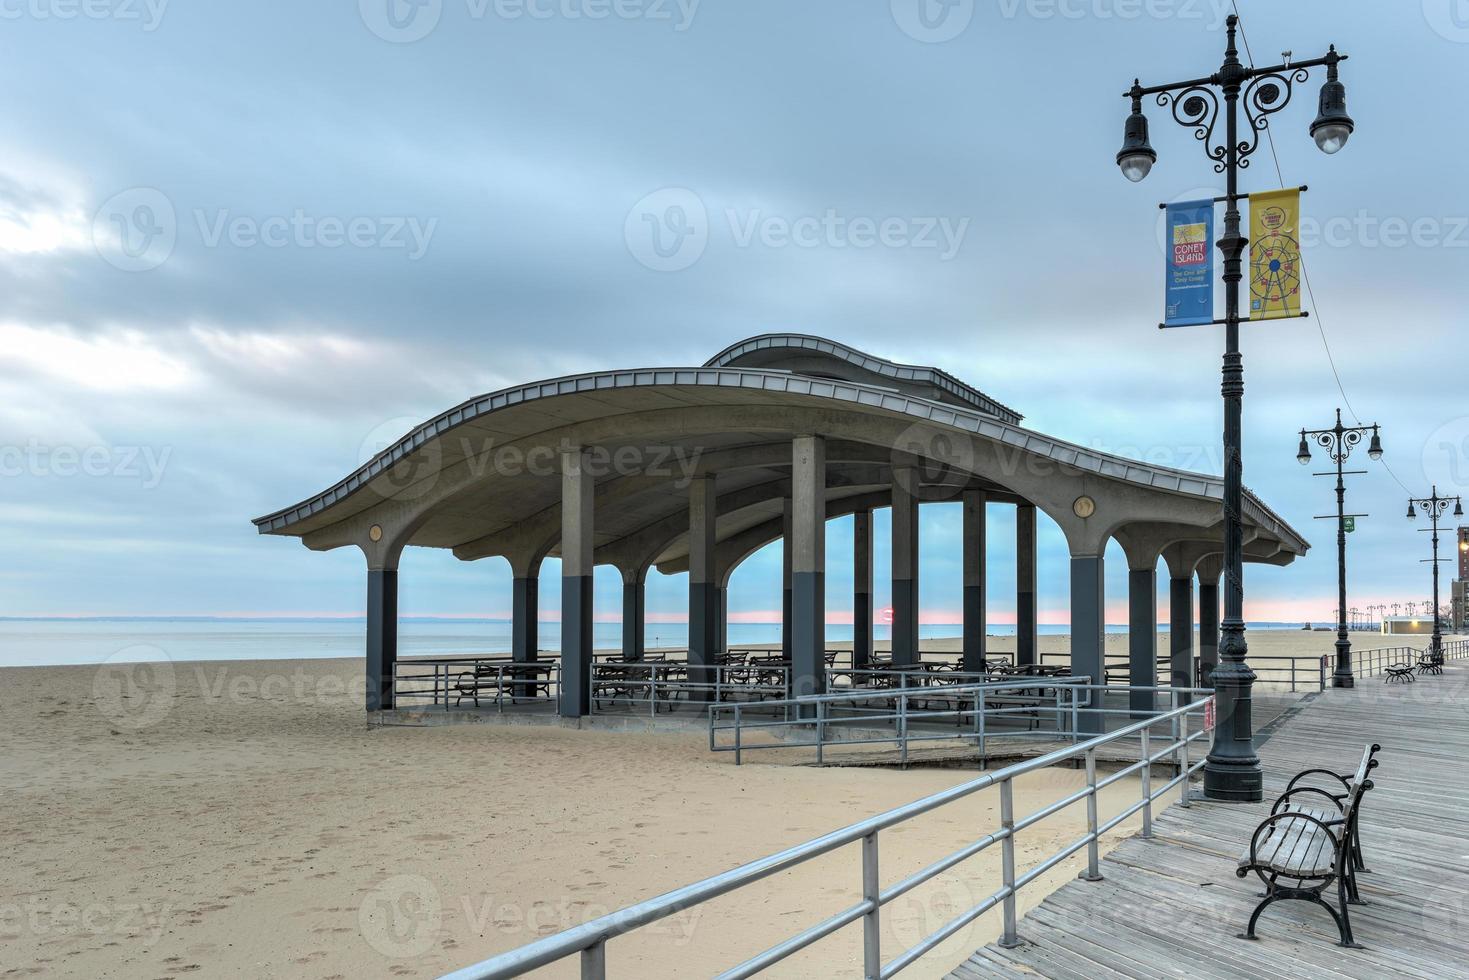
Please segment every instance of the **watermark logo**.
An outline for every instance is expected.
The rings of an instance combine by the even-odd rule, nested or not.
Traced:
[[[950,261],[959,254],[971,223],[969,217],[848,214],[833,207],[811,213],[785,214],[758,208],[726,208],[713,220],[701,197],[687,188],[665,188],[645,196],[629,211],[624,226],[624,238],[630,253],[641,264],[654,271],[669,272],[685,270],[701,258],[713,234],[727,235],[729,244],[736,249],[866,250],[876,248],[935,252],[939,261]]]
[[[70,21],[79,19],[139,24],[144,32],[152,32],[159,28],[169,0],[0,0],[0,20]]]
[[[362,21],[373,34],[386,41],[393,43],[411,43],[422,39],[435,29],[441,17],[443,0],[359,0],[359,11]]]
[[[99,256],[118,269],[129,272],[149,271],[162,265],[172,254],[177,238],[177,220],[172,202],[159,189],[148,187],[134,187],[115,194],[104,202],[95,214],[92,225],[92,241]]]
[[[909,949],[927,939],[958,916],[980,904],[981,898],[965,879],[953,875],[943,876],[900,897],[885,907],[882,923],[895,949]],[[978,933],[978,916],[939,943],[929,953],[934,962],[958,962],[986,941]]]
[[[358,909],[359,932],[370,946],[385,957],[399,959],[421,956],[433,947],[443,923],[443,915],[440,896],[432,882],[422,876],[405,874],[389,877],[368,892]]]
[[[1423,0],[1422,5],[1423,16],[1431,29],[1446,40],[1457,43],[1469,43],[1469,0]]]
[[[1014,19],[1020,16],[1042,21],[1057,20],[1077,21],[1085,19],[1105,21],[1168,20],[1202,22],[1208,30],[1219,30],[1225,25],[1227,16],[1232,12],[1232,0],[999,0],[1000,14],[1006,19]]]
[[[905,429],[894,441],[891,459],[895,480],[909,493],[926,500],[953,499],[972,479],[977,469],[975,441],[966,434],[945,426],[917,423]]]
[[[161,648],[145,644],[127,647],[114,653],[99,665],[93,679],[93,702],[99,712],[120,730],[137,731],[153,726],[164,719],[172,708],[177,689],[174,667],[170,656]]]
[[[404,501],[417,499],[432,491],[443,468],[443,447],[438,437],[429,437],[422,443],[412,448],[393,464],[385,463],[380,473],[372,478],[373,486],[379,488],[381,496]],[[418,426],[419,420],[405,416],[391,419],[379,424],[365,436],[357,451],[358,466],[365,465],[381,453],[396,445]]]
[[[638,262],[653,271],[672,272],[689,268],[703,255],[709,240],[709,217],[702,199],[688,188],[663,188],[645,196],[632,207],[625,220],[624,238],[629,251]]]
[[[71,478],[79,476],[91,478],[110,478],[139,481],[143,489],[151,490],[161,485],[173,447],[95,445],[83,447],[67,445],[45,445],[32,438],[24,445],[0,445],[0,477]]]
[[[1426,485],[1437,487],[1440,493],[1461,493],[1469,490],[1469,416],[1460,416],[1439,426],[1426,440],[1421,455],[1421,462]]]
[[[891,0],[890,4],[892,17],[899,28],[912,39],[925,43],[942,43],[956,38],[968,28],[974,14],[974,0]]]

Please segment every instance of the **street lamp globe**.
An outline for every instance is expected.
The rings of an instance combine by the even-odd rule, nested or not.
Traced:
[[[1354,122],[1346,111],[1345,85],[1338,80],[1336,63],[1328,64],[1327,79],[1320,92],[1318,115],[1310,127],[1310,133],[1320,150],[1328,154],[1334,154],[1343,148],[1354,130]]]
[[[1453,516],[1458,517],[1464,516],[1464,512],[1460,498],[1456,498],[1455,507],[1453,512]]]
[[[1406,515],[1407,519],[1416,519],[1416,513],[1413,502],[1410,500],[1407,513]]]
[[[1309,464],[1311,460],[1311,453],[1303,430],[1301,434],[1297,457],[1298,461],[1303,465]]]
[[[1369,446],[1368,455],[1373,461],[1380,460],[1384,452],[1378,431],[1375,426]]]
[[[1139,182],[1147,176],[1158,156],[1149,143],[1148,120],[1141,110],[1141,95],[1134,95],[1132,109],[1125,122],[1123,144],[1117,155],[1117,163],[1124,176],[1131,182]],[[1135,92],[1138,84],[1135,80],[1134,87]]]

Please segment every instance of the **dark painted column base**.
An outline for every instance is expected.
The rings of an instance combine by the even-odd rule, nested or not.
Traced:
[[[895,667],[915,665],[920,661],[917,599],[918,584],[916,579],[896,579],[892,579],[892,599],[893,617],[891,629],[892,662]]]
[[[622,655],[625,660],[634,661],[642,660],[645,650],[645,595],[643,582],[639,576],[637,581],[624,581],[623,588],[622,619]]]
[[[1336,656],[1335,666],[1331,681],[1332,688],[1353,688],[1355,684],[1355,679],[1352,668],[1352,658],[1350,640],[1343,634],[1338,637],[1335,644]]]
[[[961,671],[976,673],[985,671],[986,625],[985,588],[980,585],[968,585],[963,588],[963,637]]]
[[[563,717],[583,717],[590,713],[591,668],[593,659],[593,619],[592,615],[593,583],[592,575],[562,577],[562,596],[560,690],[559,714]]]
[[[1157,687],[1157,654],[1156,572],[1151,569],[1129,570],[1129,684],[1134,687]],[[1134,718],[1144,717],[1168,706],[1158,702],[1155,692],[1132,690],[1129,695],[1129,706]]]
[[[366,691],[365,706],[367,711],[385,710],[395,708],[394,670],[397,658],[397,569],[369,570],[366,610]]]
[[[718,622],[719,591],[717,585],[711,582],[696,582],[689,585],[689,633],[688,662],[690,670],[690,680],[696,684],[713,686],[716,680],[716,672],[710,669],[717,664],[717,649],[716,634]],[[714,691],[707,689],[697,689],[690,695],[697,700],[712,700]]]
[[[1176,688],[1189,688],[1198,686],[1194,677],[1193,636],[1194,632],[1193,621],[1194,611],[1193,578],[1187,577],[1170,579],[1170,649],[1171,685]]]
[[[534,577],[515,577],[512,584],[512,660],[519,662],[532,662],[538,660],[538,579]]]
[[[1200,582],[1198,590],[1200,640],[1199,687],[1213,687],[1212,675],[1219,661],[1220,633],[1219,602],[1219,587],[1217,583]]]
[[[1037,663],[1038,653],[1038,633],[1036,596],[1034,592],[1017,592],[1017,648],[1016,663],[1020,665],[1033,665]]]
[[[1252,704],[1251,690],[1256,675],[1242,659],[1245,653],[1244,624],[1237,621],[1225,624],[1220,641],[1220,662],[1212,671],[1216,703],[1216,725],[1214,741],[1204,768],[1204,793],[1209,800],[1246,803],[1263,800],[1263,771],[1253,745]]]
[[[852,669],[869,669],[873,647],[872,608],[872,597],[870,593],[854,592],[853,613],[854,623],[852,665]]]
[[[1104,564],[1101,556],[1073,556],[1070,564],[1071,586],[1071,669],[1073,676],[1090,676],[1092,684],[1105,685],[1104,646],[1103,642],[1104,578]],[[1101,734],[1105,729],[1105,716],[1095,711],[1080,712],[1077,724],[1079,733],[1086,735]],[[1103,707],[1102,691],[1092,691],[1092,708]]]
[[[793,695],[799,697],[825,693],[825,644],[824,601],[825,591],[824,572],[794,572],[792,584],[792,648],[791,687]]]

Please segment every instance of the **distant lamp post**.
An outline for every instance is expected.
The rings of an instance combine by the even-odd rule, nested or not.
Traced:
[[[1253,802],[1263,799],[1263,773],[1253,746],[1252,689],[1255,676],[1248,666],[1243,611],[1243,545],[1241,429],[1243,373],[1239,336],[1242,257],[1248,242],[1240,229],[1238,174],[1259,146],[1270,116],[1287,107],[1295,84],[1306,82],[1311,67],[1325,66],[1328,72],[1310,134],[1324,152],[1337,153],[1355,128],[1345,109],[1345,91],[1336,69],[1345,58],[1332,46],[1324,57],[1264,67],[1248,67],[1241,62],[1236,44],[1238,16],[1228,16],[1225,58],[1217,71],[1205,77],[1146,87],[1137,80],[1123,96],[1132,102],[1117,163],[1126,179],[1136,182],[1147,176],[1157,159],[1142,110],[1142,98],[1155,95],[1157,105],[1169,107],[1175,122],[1192,130],[1217,172],[1226,175],[1224,232],[1217,244],[1224,258],[1225,310],[1225,352],[1223,362],[1224,437],[1223,540],[1224,615],[1220,626],[1219,661],[1213,673],[1217,714],[1214,739],[1204,770],[1205,796],[1215,800]],[[1223,121],[1223,136],[1216,135],[1216,125]]]
[[[1425,604],[1425,610],[1433,614],[1433,627],[1430,651],[1431,661],[1438,666],[1444,662],[1442,643],[1441,620],[1439,609],[1439,563],[1450,559],[1438,559],[1439,533],[1439,520],[1451,501],[1454,505],[1453,516],[1462,517],[1464,513],[1460,496],[1439,496],[1435,485],[1429,498],[1409,498],[1407,519],[1416,519],[1415,505],[1422,508],[1431,520],[1432,546],[1432,558],[1423,560],[1432,564],[1433,597],[1431,604]]]
[[[1303,466],[1311,461],[1310,440],[1324,448],[1335,465],[1337,507],[1338,607],[1338,634],[1336,642],[1336,663],[1332,678],[1332,687],[1354,688],[1354,676],[1346,613],[1346,553],[1347,519],[1369,516],[1364,514],[1347,515],[1345,511],[1345,491],[1344,476],[1349,472],[1356,474],[1366,471],[1344,471],[1344,462],[1366,433],[1372,432],[1367,454],[1374,462],[1383,456],[1379,425],[1343,426],[1340,408],[1337,408],[1335,425],[1331,429],[1301,430],[1297,458]],[[1331,515],[1321,515],[1316,519],[1330,519]],[[1330,476],[1332,471],[1313,475]]]

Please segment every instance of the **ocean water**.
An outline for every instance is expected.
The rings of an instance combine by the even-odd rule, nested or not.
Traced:
[[[159,618],[80,619],[0,619],[0,666],[40,666],[121,662],[362,657],[365,623],[361,618],[297,619]],[[512,627],[506,619],[437,619],[404,617],[399,624],[400,656],[508,653]],[[779,644],[781,628],[779,623],[730,623],[729,642],[733,645]],[[687,635],[685,624],[648,623],[645,643],[650,647],[686,645]],[[593,640],[598,649],[617,649],[621,643],[621,626],[618,622],[595,623]],[[961,636],[959,624],[926,624],[919,630],[923,640]],[[544,621],[539,628],[539,647],[550,650],[559,648],[559,624]],[[835,645],[852,641],[852,626],[831,625],[826,638]],[[1300,623],[1251,623],[1251,629],[1299,629]],[[987,632],[997,636],[1014,636],[1014,626],[993,623]],[[1068,626],[1043,624],[1038,629],[1045,635],[1066,634]],[[875,626],[876,640],[889,639],[888,626]],[[1107,625],[1108,633],[1126,633],[1126,625]]]

